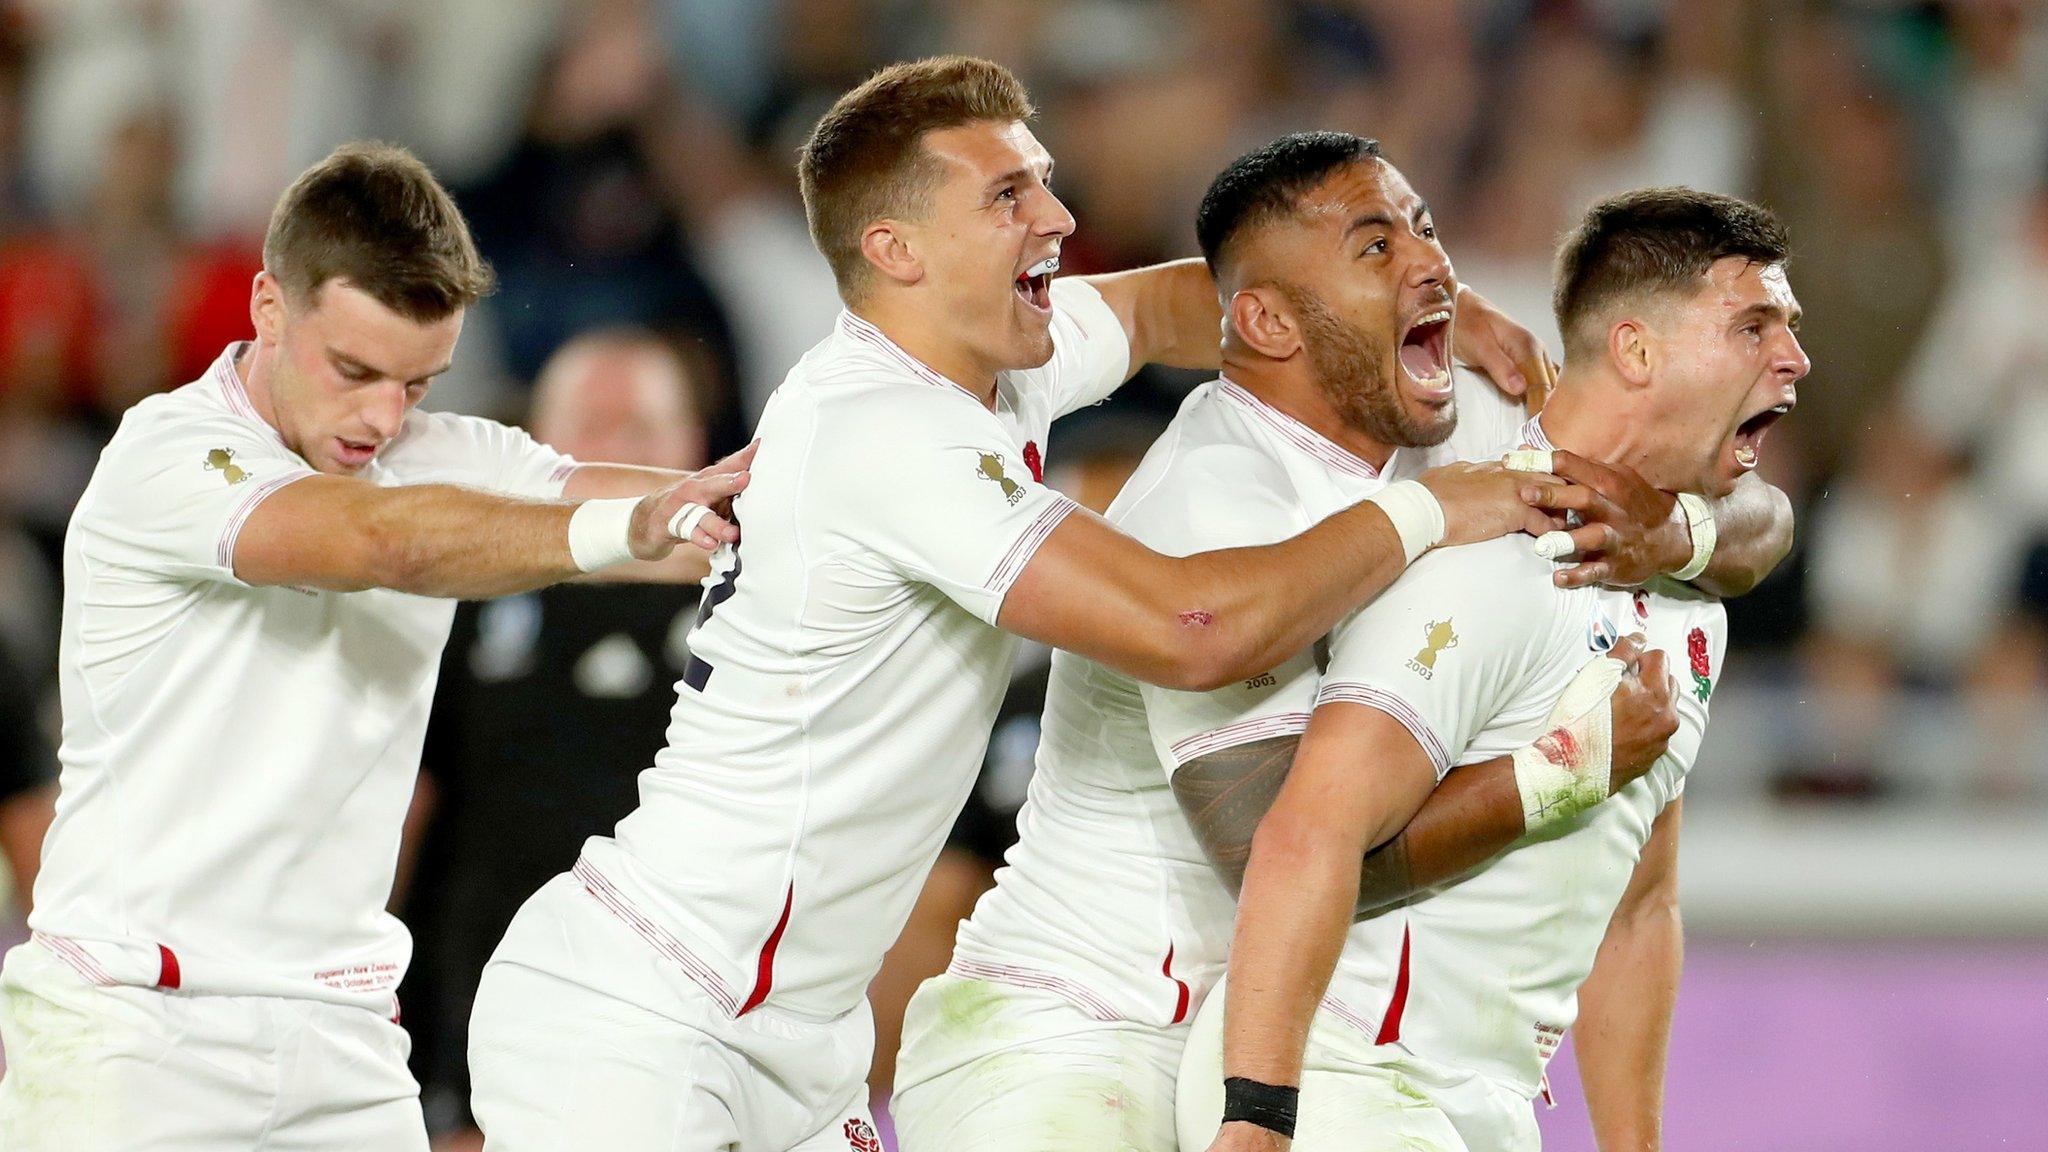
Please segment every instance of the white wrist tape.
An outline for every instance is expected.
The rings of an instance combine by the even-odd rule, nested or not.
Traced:
[[[1536,831],[1569,819],[1600,804],[1609,794],[1612,764],[1612,719],[1610,699],[1625,670],[1621,662],[1607,656],[1591,661],[1568,686],[1547,718],[1545,732],[1534,744],[1515,750],[1512,759],[1527,830]]]
[[[670,534],[678,541],[691,542],[696,529],[703,519],[711,514],[710,508],[697,503],[685,503],[671,518],[667,526]]]
[[[1366,499],[1380,507],[1392,523],[1402,543],[1406,563],[1412,564],[1418,557],[1442,540],[1447,529],[1441,504],[1426,486],[1416,481],[1401,481],[1387,486]]]
[[[1701,496],[1691,493],[1680,493],[1677,497],[1677,508],[1685,518],[1694,552],[1687,564],[1670,575],[1680,582],[1693,580],[1703,572],[1710,562],[1718,541],[1717,525],[1710,503]]]
[[[635,559],[631,546],[631,522],[639,500],[634,498],[588,500],[582,502],[572,515],[568,529],[568,544],[573,560],[581,571],[589,572]]]

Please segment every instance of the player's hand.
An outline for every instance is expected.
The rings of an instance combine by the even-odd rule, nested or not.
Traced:
[[[731,499],[745,489],[750,479],[750,466],[760,442],[756,441],[734,454],[668,487],[646,494],[635,509],[631,529],[633,554],[642,561],[664,560],[678,543],[686,542],[711,552],[724,544],[739,540],[739,526],[731,519]],[[687,505],[696,505],[708,510],[689,531],[686,541],[671,533],[671,524]]]
[[[1625,464],[1599,464],[1562,449],[1551,453],[1554,474],[1572,482],[1568,485],[1528,486],[1523,499],[1556,515],[1575,514],[1582,523],[1569,531],[1579,563],[1557,569],[1553,578],[1560,587],[1580,587],[1597,583],[1629,588],[1683,567],[1692,557],[1691,536],[1682,516],[1676,514],[1676,496],[1655,488]]]
[[[1427,471],[1418,478],[1438,500],[1445,518],[1444,546],[1473,543],[1521,531],[1537,537],[1561,524],[1529,503],[1526,492],[1563,484],[1558,477],[1545,473],[1510,471],[1497,462],[1447,464]]]
[[[1291,1140],[1259,1125],[1241,1121],[1233,1121],[1222,1125],[1217,1136],[1209,1147],[1209,1152],[1287,1152],[1291,1145]]]
[[[1678,727],[1675,682],[1666,668],[1663,650],[1653,649],[1644,654],[1647,643],[1639,633],[1624,637],[1605,655],[1622,663],[1626,669],[1610,698],[1612,751],[1609,795],[1645,774],[1663,753]]]
[[[1457,300],[1456,319],[1453,330],[1453,357],[1459,362],[1485,373],[1501,391],[1512,397],[1523,397],[1533,391],[1538,405],[1554,384],[1557,370],[1539,339],[1473,290],[1461,285]]]

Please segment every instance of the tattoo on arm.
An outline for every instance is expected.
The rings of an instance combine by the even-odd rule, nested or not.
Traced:
[[[1423,886],[1416,882],[1411,859],[1409,835],[1405,829],[1387,843],[1367,853],[1363,862],[1359,892],[1354,917],[1360,919],[1377,910],[1397,903],[1415,894]]]
[[[1213,868],[1235,895],[1241,890],[1253,838],[1260,822],[1275,801],[1291,767],[1300,736],[1292,735],[1250,742],[1191,760],[1172,775],[1172,790]],[[1356,915],[1361,916],[1415,894],[1416,889],[1406,832],[1364,856]]]
[[[1213,867],[1234,894],[1240,892],[1254,835],[1261,819],[1274,803],[1289,771],[1300,738],[1299,734],[1249,742],[1191,760],[1172,775],[1171,788]]]
[[[1358,871],[1358,907],[1353,913],[1362,918],[1476,867],[1500,852],[1522,832],[1522,802],[1513,782],[1513,762],[1505,757],[1456,771],[1434,792],[1406,828],[1367,854]],[[1280,793],[1301,736],[1276,736],[1193,758],[1174,775],[1174,794],[1210,864],[1235,895],[1243,886],[1253,836]]]

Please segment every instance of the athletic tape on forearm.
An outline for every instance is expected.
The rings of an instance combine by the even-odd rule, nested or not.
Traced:
[[[1611,697],[1625,670],[1620,661],[1605,656],[1589,663],[1568,686],[1547,719],[1543,737],[1512,753],[1515,779],[1522,802],[1526,830],[1535,831],[1571,818],[1600,804],[1609,794],[1612,764],[1612,730]]]
[[[1290,1139],[1294,1136],[1297,1122],[1299,1087],[1270,1085],[1243,1077],[1225,1078],[1225,1100],[1222,1123],[1249,1122]]]
[[[1392,523],[1402,543],[1406,563],[1412,564],[1418,557],[1443,539],[1446,528],[1442,507],[1432,492],[1418,481],[1401,481],[1387,486],[1366,499],[1380,507]]]
[[[1677,506],[1685,518],[1693,548],[1692,557],[1685,566],[1671,574],[1678,581],[1690,581],[1702,574],[1710,562],[1718,542],[1717,524],[1710,503],[1701,496],[1691,493],[1680,493],[1677,497]]]
[[[582,502],[572,515],[568,529],[568,543],[572,558],[580,571],[590,572],[635,559],[631,546],[631,527],[634,511],[639,501],[633,498],[587,500]]]

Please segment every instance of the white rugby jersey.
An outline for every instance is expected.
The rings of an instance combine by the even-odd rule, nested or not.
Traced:
[[[1661,580],[1649,590],[1559,589],[1551,581],[1553,565],[1534,556],[1527,537],[1509,538],[1426,555],[1380,598],[1334,631],[1317,702],[1347,701],[1380,708],[1409,728],[1442,774],[1452,767],[1505,755],[1537,738],[1557,698],[1586,662],[1627,632],[1642,631],[1676,678],[1679,730],[1651,771],[1602,804],[1559,827],[1529,838],[1461,880],[1352,926],[1323,1006],[1395,1056],[1405,1053],[1476,1072],[1528,1097],[1539,1091],[1545,1064],[1577,1015],[1576,997],[1657,817],[1678,794],[1699,750],[1725,649],[1726,615],[1718,602],[1687,586]],[[1539,425],[1531,420],[1521,442],[1547,448]]]
[[[46,840],[30,923],[42,943],[91,981],[224,993],[306,996],[386,1010],[411,953],[407,931],[385,909],[453,603],[378,589],[348,593],[245,585],[232,572],[236,535],[263,498],[313,472],[256,412],[235,369],[235,344],[197,381],[135,404],[106,448],[70,522],[65,545],[59,682],[64,716],[58,810]],[[415,411],[362,476],[378,485],[457,483],[530,497],[557,498],[575,462],[514,429],[475,418]]]
[[[1053,359],[1040,368],[1000,374],[996,411],[916,360],[851,312],[793,369],[764,410],[750,487],[736,501],[744,539],[716,557],[664,749],[640,781],[641,805],[608,837],[592,838],[575,870],[583,884],[730,1014],[765,1004],[799,1017],[834,1018],[858,1006],[974,782],[1010,672],[1016,639],[994,626],[1004,596],[1042,542],[1075,506],[1039,482],[1052,418],[1103,399],[1128,375],[1129,339],[1094,287],[1075,279],[1053,284]]]
[[[1269,673],[1205,694],[1149,686],[1071,653],[1055,653],[1034,777],[1019,817],[1019,840],[959,934],[950,971],[957,975],[1054,990],[1091,1017],[1169,1025],[1184,1021],[1224,970],[1235,902],[1211,868],[1169,789],[1169,772],[1199,755],[1306,729],[1319,675],[1315,652],[1304,652]],[[1395,453],[1382,476],[1345,450],[1226,379],[1204,385],[1191,394],[1109,511],[1117,526],[1156,550],[1173,555],[1277,542],[1374,493],[1386,482],[1501,442],[1521,424],[1520,408],[1478,377],[1458,373],[1459,433],[1435,450]]]

